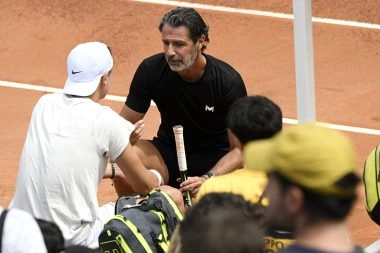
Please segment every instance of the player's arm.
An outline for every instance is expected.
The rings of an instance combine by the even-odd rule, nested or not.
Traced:
[[[130,137],[130,143],[134,145],[137,141],[137,140],[141,138],[144,130],[144,121],[142,120],[145,115],[145,113],[140,113],[131,109],[125,103],[120,113],[120,116],[129,121],[135,125],[135,128]]]
[[[233,171],[237,169],[242,168],[244,164],[243,165],[242,155],[240,149],[236,147],[234,147],[225,155],[218,161],[210,171],[211,172],[215,175],[222,175]]]
[[[134,124],[140,120],[145,116],[145,113],[141,113],[134,110],[130,108],[125,104],[124,105],[120,113],[120,116]]]
[[[124,151],[121,154],[115,161],[118,166],[126,179],[126,180],[131,187],[133,191],[143,196],[145,196],[150,190],[163,184],[163,180],[161,174],[157,171],[149,170],[145,167],[135,151],[132,146],[133,145],[128,145]],[[117,180],[117,177],[121,175],[116,175],[115,180]]]

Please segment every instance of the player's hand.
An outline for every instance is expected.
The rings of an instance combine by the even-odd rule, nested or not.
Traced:
[[[144,131],[144,126],[145,128],[144,121],[142,120],[140,120],[134,124],[135,128],[133,132],[131,133],[130,138],[130,142],[132,145],[134,144],[141,138]]]
[[[180,185],[180,191],[183,192],[190,191],[192,199],[193,198],[195,198],[201,186],[206,179],[204,177],[200,177],[194,176],[196,177],[188,177],[186,181],[181,182],[181,179],[182,178],[178,178],[177,181],[182,183]]]

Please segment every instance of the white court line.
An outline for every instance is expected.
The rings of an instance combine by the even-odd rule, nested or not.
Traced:
[[[37,91],[50,92],[54,93],[55,92],[61,92],[63,89],[42,86],[38,85],[25,84],[13,82],[3,81],[0,80],[0,86],[14,88],[32,90]],[[365,128],[349,126],[333,124],[319,122],[319,124],[324,125],[327,127],[339,130],[358,133],[364,134],[375,135],[380,135],[380,130]],[[107,95],[105,98],[106,100],[122,102],[125,102],[126,97],[113,95]],[[283,122],[286,124],[296,124],[299,122],[295,119],[283,118]],[[151,106],[156,106],[152,100]]]
[[[7,87],[23,89],[38,91],[49,92],[53,93],[62,91],[62,89],[43,86],[37,85],[26,84],[13,82],[3,81],[0,80],[0,86]],[[116,101],[125,102],[126,97],[112,95],[108,95],[104,98],[112,101]]]
[[[164,5],[178,6],[185,7],[191,7],[197,9],[202,9],[220,11],[225,12],[238,13],[259,16],[278,18],[285,19],[294,19],[293,14],[288,14],[263,11],[256,10],[235,8],[229,7],[217,6],[205,4],[192,3],[179,1],[163,0],[128,0],[130,1],[159,4]],[[380,25],[376,24],[366,23],[353,21],[339,20],[326,18],[322,18],[312,17],[312,22],[317,23],[331,24],[338,25],[356,27],[380,30]]]

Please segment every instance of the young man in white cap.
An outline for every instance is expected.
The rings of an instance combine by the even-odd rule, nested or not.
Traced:
[[[274,137],[268,140],[253,141],[247,145],[244,151],[245,164],[250,169],[268,172],[269,178],[266,190],[269,200],[269,205],[266,214],[269,222],[274,226],[281,229],[294,231],[296,242],[280,252],[306,252],[310,253],[315,252],[321,253],[334,252],[359,253],[364,252],[361,248],[354,245],[350,240],[346,222],[347,217],[355,202],[357,186],[360,180],[356,173],[355,153],[352,144],[347,137],[337,131],[311,123],[304,123],[296,126],[288,127]]]
[[[77,244],[90,245],[97,241],[100,232],[104,224],[114,213],[114,205],[110,204],[98,208],[97,196],[99,183],[104,176],[109,158],[115,161],[127,178],[134,191],[141,195],[145,195],[152,189],[162,184],[162,176],[156,171],[145,168],[129,142],[130,135],[134,128],[132,124],[121,117],[109,107],[97,103],[106,96],[111,84],[111,71],[113,67],[113,59],[110,50],[105,43],[95,42],[88,42],[76,46],[69,54],[67,60],[68,77],[62,93],[48,94],[40,98],[33,111],[21,158],[15,193],[10,206],[25,210],[38,218],[54,222],[61,228],[67,245]]]

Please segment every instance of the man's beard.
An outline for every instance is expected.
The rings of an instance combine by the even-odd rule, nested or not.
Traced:
[[[190,56],[181,60],[182,59],[178,59],[175,55],[174,57],[170,59],[166,58],[167,61],[172,71],[179,72],[185,70],[189,68],[194,64],[197,54],[197,48],[195,45],[193,48]],[[177,61],[178,65],[171,65],[170,62],[173,61]]]

